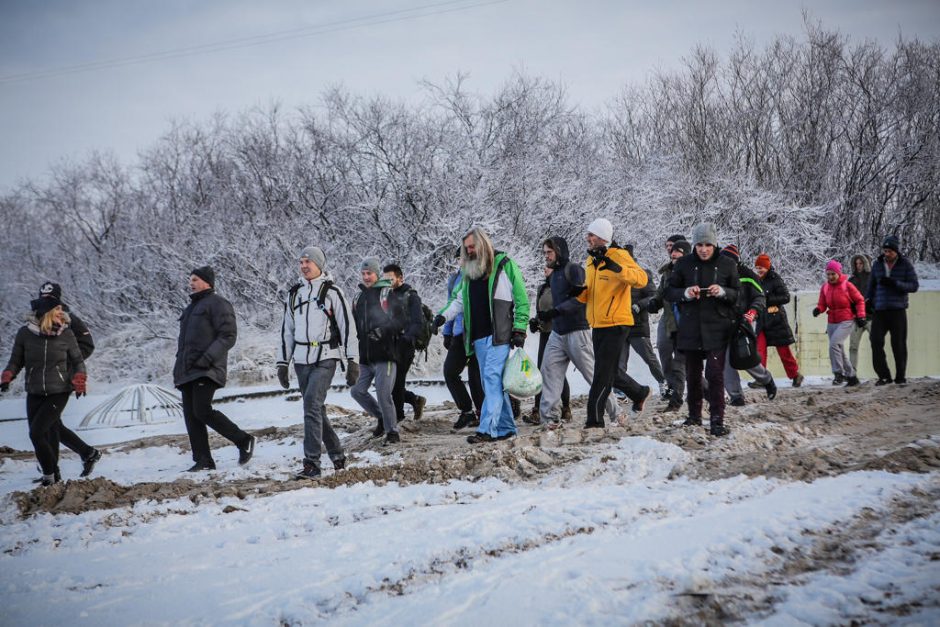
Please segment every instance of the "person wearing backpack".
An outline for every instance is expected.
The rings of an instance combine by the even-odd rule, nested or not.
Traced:
[[[832,371],[834,375],[833,386],[845,382],[846,387],[859,386],[859,381],[844,348],[844,343],[855,326],[861,327],[866,324],[866,311],[864,299],[856,287],[848,281],[848,277],[842,273],[842,266],[837,260],[830,260],[825,267],[826,282],[821,287],[817,305],[811,313],[816,318],[822,313],[828,313],[827,334],[829,338],[829,354]]]
[[[420,420],[427,401],[426,398],[406,389],[406,376],[413,362],[418,349],[426,349],[428,339],[426,332],[427,327],[423,310],[425,309],[416,290],[404,281],[403,271],[398,264],[387,264],[383,269],[384,278],[390,281],[392,289],[391,297],[398,302],[398,308],[406,312],[407,321],[397,344],[396,377],[393,389],[393,398],[395,405],[397,423],[405,421],[404,408],[405,401],[412,406],[414,420]]]
[[[543,254],[546,258],[546,265],[543,269],[545,279],[537,290],[535,298],[536,313],[550,311],[553,307],[553,296],[551,291],[550,278],[553,271],[553,264],[548,259],[548,255],[553,253],[554,247],[547,247],[543,242]],[[537,316],[529,319],[529,330],[533,333],[538,333],[539,341],[537,360],[537,366],[541,372],[544,359],[544,353],[553,328],[552,320],[541,320]],[[570,406],[570,387],[565,376],[561,395],[562,421],[570,421],[572,417]],[[541,391],[535,397],[533,406],[530,414],[522,416],[523,421],[529,424],[537,425],[541,423],[540,413]]]
[[[325,409],[325,399],[337,368],[345,362],[345,380],[351,387],[358,379],[358,344],[349,306],[341,288],[334,284],[333,278],[326,270],[326,256],[318,246],[307,246],[299,254],[300,281],[290,288],[284,307],[277,370],[278,381],[285,390],[289,388],[289,366],[292,360],[303,400],[304,424],[303,467],[296,477],[306,479],[315,479],[321,476],[321,458],[324,445],[335,470],[345,468],[346,456],[339,438],[332,426]]]

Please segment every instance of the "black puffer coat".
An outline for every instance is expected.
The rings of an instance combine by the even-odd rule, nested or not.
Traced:
[[[45,396],[55,394],[72,392],[71,378],[75,373],[86,372],[83,358],[73,331],[67,326],[55,335],[45,335],[40,332],[35,316],[31,314],[27,324],[19,329],[15,338],[10,359],[5,369],[11,371],[15,377],[20,370],[25,370],[25,386],[28,394]]]
[[[786,346],[796,343],[784,306],[790,301],[790,295],[787,287],[781,276],[771,267],[765,274],[761,281],[767,305],[767,310],[763,318],[762,330],[765,335],[768,346]]]
[[[676,264],[669,280],[669,287],[665,293],[666,300],[679,303],[679,330],[677,336],[677,348],[681,351],[710,351],[722,349],[727,346],[736,322],[735,306],[740,288],[737,265],[731,258],[721,255],[716,247],[711,258],[703,262],[695,252],[681,258]],[[707,297],[703,295],[697,300],[686,300],[684,295],[686,288],[697,285],[704,291],[714,283],[723,288],[725,293],[720,297]]]
[[[359,344],[360,360],[361,364],[372,364],[386,362],[396,362],[399,357],[398,345],[400,336],[408,322],[408,315],[403,302],[392,295],[392,289],[388,280],[380,279],[369,289],[364,284],[359,285],[361,291],[354,301],[353,314],[356,325]]]
[[[174,367],[174,385],[178,387],[201,378],[208,378],[221,387],[226,384],[228,351],[235,345],[237,337],[237,327],[234,309],[230,302],[210,289],[190,295],[191,302],[184,310],[180,318],[180,330],[176,360]]]

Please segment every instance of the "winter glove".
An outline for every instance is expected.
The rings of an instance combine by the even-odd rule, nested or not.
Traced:
[[[813,317],[817,317],[820,315],[821,311],[818,307],[815,307],[812,311],[812,313]]]
[[[354,361],[350,359],[347,364],[346,375],[346,382],[349,387],[355,385],[358,380],[360,372],[359,365]]]
[[[380,342],[384,336],[384,331],[381,327],[370,330],[367,335],[367,339],[374,342]]]
[[[581,286],[574,286],[570,287],[569,292],[569,297],[575,298],[587,289],[586,284]]]
[[[560,312],[556,308],[552,308],[548,310],[537,312],[537,317],[539,321],[547,322],[552,320],[558,316]]]
[[[648,313],[653,314],[657,314],[660,308],[655,299],[651,299],[647,304],[647,309]]]
[[[864,318],[857,318],[855,319],[856,325],[860,328],[865,328],[866,324],[866,319]]]
[[[289,380],[288,364],[278,364],[277,367],[277,377],[279,382],[283,389],[289,389],[290,385]]]
[[[753,324],[757,317],[758,313],[755,309],[749,309],[743,316],[748,323]]]
[[[443,338],[443,343],[445,350],[449,350],[450,349],[453,342],[453,336],[451,335],[444,335]]]
[[[433,323],[436,329],[442,327],[446,322],[446,320],[444,316],[439,314],[434,318]]]
[[[886,276],[879,278],[879,284],[885,287],[896,287],[897,283],[896,279]]]
[[[4,370],[0,376],[0,393],[4,393],[8,391],[10,384],[14,377],[13,372],[9,370]]]
[[[530,332],[534,333],[538,333],[540,331],[539,324],[539,319],[535,317],[529,319],[529,326]]]
[[[521,348],[524,346],[526,336],[524,332],[519,330],[514,330],[511,335],[510,341],[510,345],[514,347]]]
[[[633,303],[631,308],[633,312],[634,315],[638,315],[640,313],[640,309],[641,309],[639,305],[635,303]]]
[[[598,267],[599,271],[607,270],[616,273],[622,272],[622,267],[611,259],[605,256],[602,263]]]
[[[75,392],[76,398],[86,395],[87,387],[87,375],[84,373],[76,373],[72,378],[71,383]]]
[[[594,258],[596,264],[601,263],[606,257],[607,248],[603,246],[596,249],[590,249],[587,251],[588,255]]]

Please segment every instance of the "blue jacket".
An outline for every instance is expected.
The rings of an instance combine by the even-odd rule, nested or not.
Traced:
[[[552,330],[561,335],[567,334],[573,331],[590,329],[586,317],[586,306],[570,293],[575,286],[583,286],[585,282],[585,274],[584,269],[581,265],[570,262],[568,246],[566,240],[560,237],[552,237],[551,240],[557,256],[555,267],[549,278],[549,282],[552,294],[552,301],[559,314],[552,322]]]
[[[453,320],[446,322],[443,327],[442,334],[445,336],[459,336],[463,334],[463,314],[461,313]],[[458,269],[458,271],[449,276],[447,283],[447,300],[450,300],[456,287],[460,284],[461,277],[461,273]]]
[[[919,283],[913,264],[905,257],[899,254],[895,265],[889,276],[883,253],[872,265],[871,275],[865,298],[872,303],[872,308],[876,311],[907,309],[908,305],[908,294],[916,292],[919,288]],[[881,282],[886,276],[893,280],[893,284],[885,285]]]

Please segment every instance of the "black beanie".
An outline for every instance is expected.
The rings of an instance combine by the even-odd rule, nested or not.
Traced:
[[[191,275],[194,275],[198,277],[214,288],[215,274],[211,266],[206,265],[206,266],[196,268],[191,271]]]
[[[689,254],[691,251],[691,246],[689,242],[683,239],[679,239],[673,243],[673,250],[681,250],[685,254]]]
[[[61,286],[59,284],[46,281],[40,288],[39,297],[53,297],[58,300],[61,300],[62,294]]]
[[[675,234],[666,239],[668,240],[666,241],[675,243],[677,241],[682,240],[686,240],[686,236],[679,234]]]
[[[883,249],[886,248],[890,249],[899,254],[900,254],[900,243],[899,239],[896,235],[890,234],[883,239],[882,246]]]
[[[31,308],[36,314],[37,318],[41,319],[46,314],[58,306],[62,305],[61,301],[54,296],[46,296],[31,301]]]

